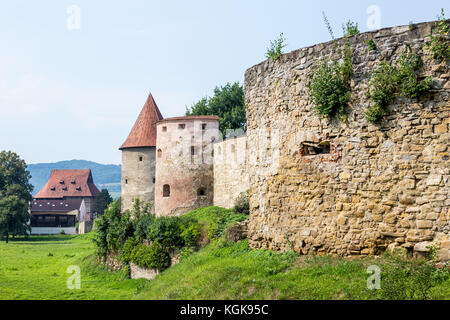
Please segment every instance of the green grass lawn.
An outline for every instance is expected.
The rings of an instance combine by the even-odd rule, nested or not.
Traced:
[[[95,265],[93,257],[94,249],[90,235],[77,236],[33,236],[29,239],[16,239],[7,244],[0,242],[0,299],[371,299],[375,298],[374,293],[366,289],[367,266],[376,264],[382,267],[384,262],[382,258],[345,259],[341,258],[308,256],[298,257],[292,253],[283,254],[264,250],[250,250],[247,240],[236,243],[228,243],[214,242],[163,272],[152,281],[128,279],[125,272],[108,272],[105,268]],[[68,290],[66,283],[69,276],[66,269],[73,264],[81,267],[81,290]],[[431,299],[450,299],[450,279],[431,289]]]
[[[86,257],[93,254],[94,248],[89,235],[71,236],[59,235],[55,236],[33,236],[28,239],[16,239],[8,243],[0,242],[0,299],[132,299],[137,289],[145,280],[129,280],[124,273],[110,273],[100,268],[94,268],[90,266]],[[81,273],[81,289],[71,290],[67,288],[67,281],[71,274],[67,273],[68,266],[80,265]]]

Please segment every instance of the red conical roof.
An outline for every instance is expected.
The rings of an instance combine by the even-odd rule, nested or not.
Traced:
[[[120,150],[129,148],[148,147],[156,147],[156,123],[163,119],[163,118],[155,102],[151,93],[150,93],[146,102],[128,137],[121,147],[119,148]]]

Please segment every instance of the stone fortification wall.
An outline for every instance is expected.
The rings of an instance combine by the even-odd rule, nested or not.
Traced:
[[[233,207],[236,199],[242,192],[246,192],[249,188],[249,178],[246,166],[247,154],[247,140],[246,136],[241,136],[222,141],[214,144],[214,205],[227,208]]]
[[[287,250],[290,242],[297,251],[305,253],[358,254],[376,254],[390,245],[411,249],[423,247],[423,242],[433,242],[440,247],[439,255],[442,260],[449,259],[450,204],[449,113],[450,68],[448,63],[439,63],[423,48],[432,28],[432,22],[413,25],[384,29],[351,37],[351,46],[354,52],[351,103],[347,121],[320,119],[314,111],[307,86],[312,71],[320,60],[336,54],[336,46],[331,42],[300,49],[284,55],[277,61],[267,60],[247,70],[245,77],[245,89],[247,112],[248,171],[250,179],[250,208],[249,239],[252,247]],[[380,125],[369,124],[365,118],[365,111],[370,104],[367,95],[369,77],[383,59],[396,62],[409,44],[422,56],[424,63],[423,76],[433,76],[433,89],[430,95],[416,99],[397,98],[390,108],[390,112]],[[314,154],[304,152],[305,148],[316,150],[327,143],[328,150]],[[370,52],[366,40],[374,40],[377,50]]]

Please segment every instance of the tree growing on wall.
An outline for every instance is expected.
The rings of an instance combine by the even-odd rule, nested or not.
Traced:
[[[227,130],[231,130],[242,129],[246,132],[246,113],[244,99],[244,88],[237,82],[232,84],[228,83],[224,86],[215,88],[213,97],[205,97],[186,110],[186,116],[196,116],[215,115],[219,116],[219,128],[222,134],[226,134]]]
[[[25,161],[21,160],[17,154],[10,151],[2,151],[0,154],[0,235],[4,237],[7,243],[10,235],[26,235],[31,229],[28,223],[30,219],[29,206],[29,202],[33,199],[31,194],[33,187],[29,181],[31,177],[30,173],[26,170],[27,166]]]
[[[102,215],[109,204],[113,202],[113,200],[107,189],[102,189],[100,194],[97,197],[95,201],[95,211],[100,215]]]

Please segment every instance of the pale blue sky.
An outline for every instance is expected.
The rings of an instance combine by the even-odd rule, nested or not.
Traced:
[[[45,0],[35,1],[13,0],[0,2],[0,150],[13,150],[29,163],[46,162],[75,159],[83,159],[106,163],[120,163],[120,152],[118,148],[126,138],[144,103],[150,88],[164,117],[183,115],[186,108],[204,96],[211,95],[215,86],[236,81],[243,82],[245,70],[265,59],[265,52],[269,42],[283,31],[288,41],[287,52],[303,47],[330,40],[322,19],[322,9],[326,12],[337,36],[341,36],[341,24],[349,19],[358,22],[361,32],[367,31],[367,7],[377,5],[381,11],[381,27],[385,27],[434,20],[443,7],[449,17],[450,8],[448,0],[422,1],[290,1],[279,0],[179,1]],[[67,26],[67,7],[76,4],[80,9],[80,30],[69,30]]]

